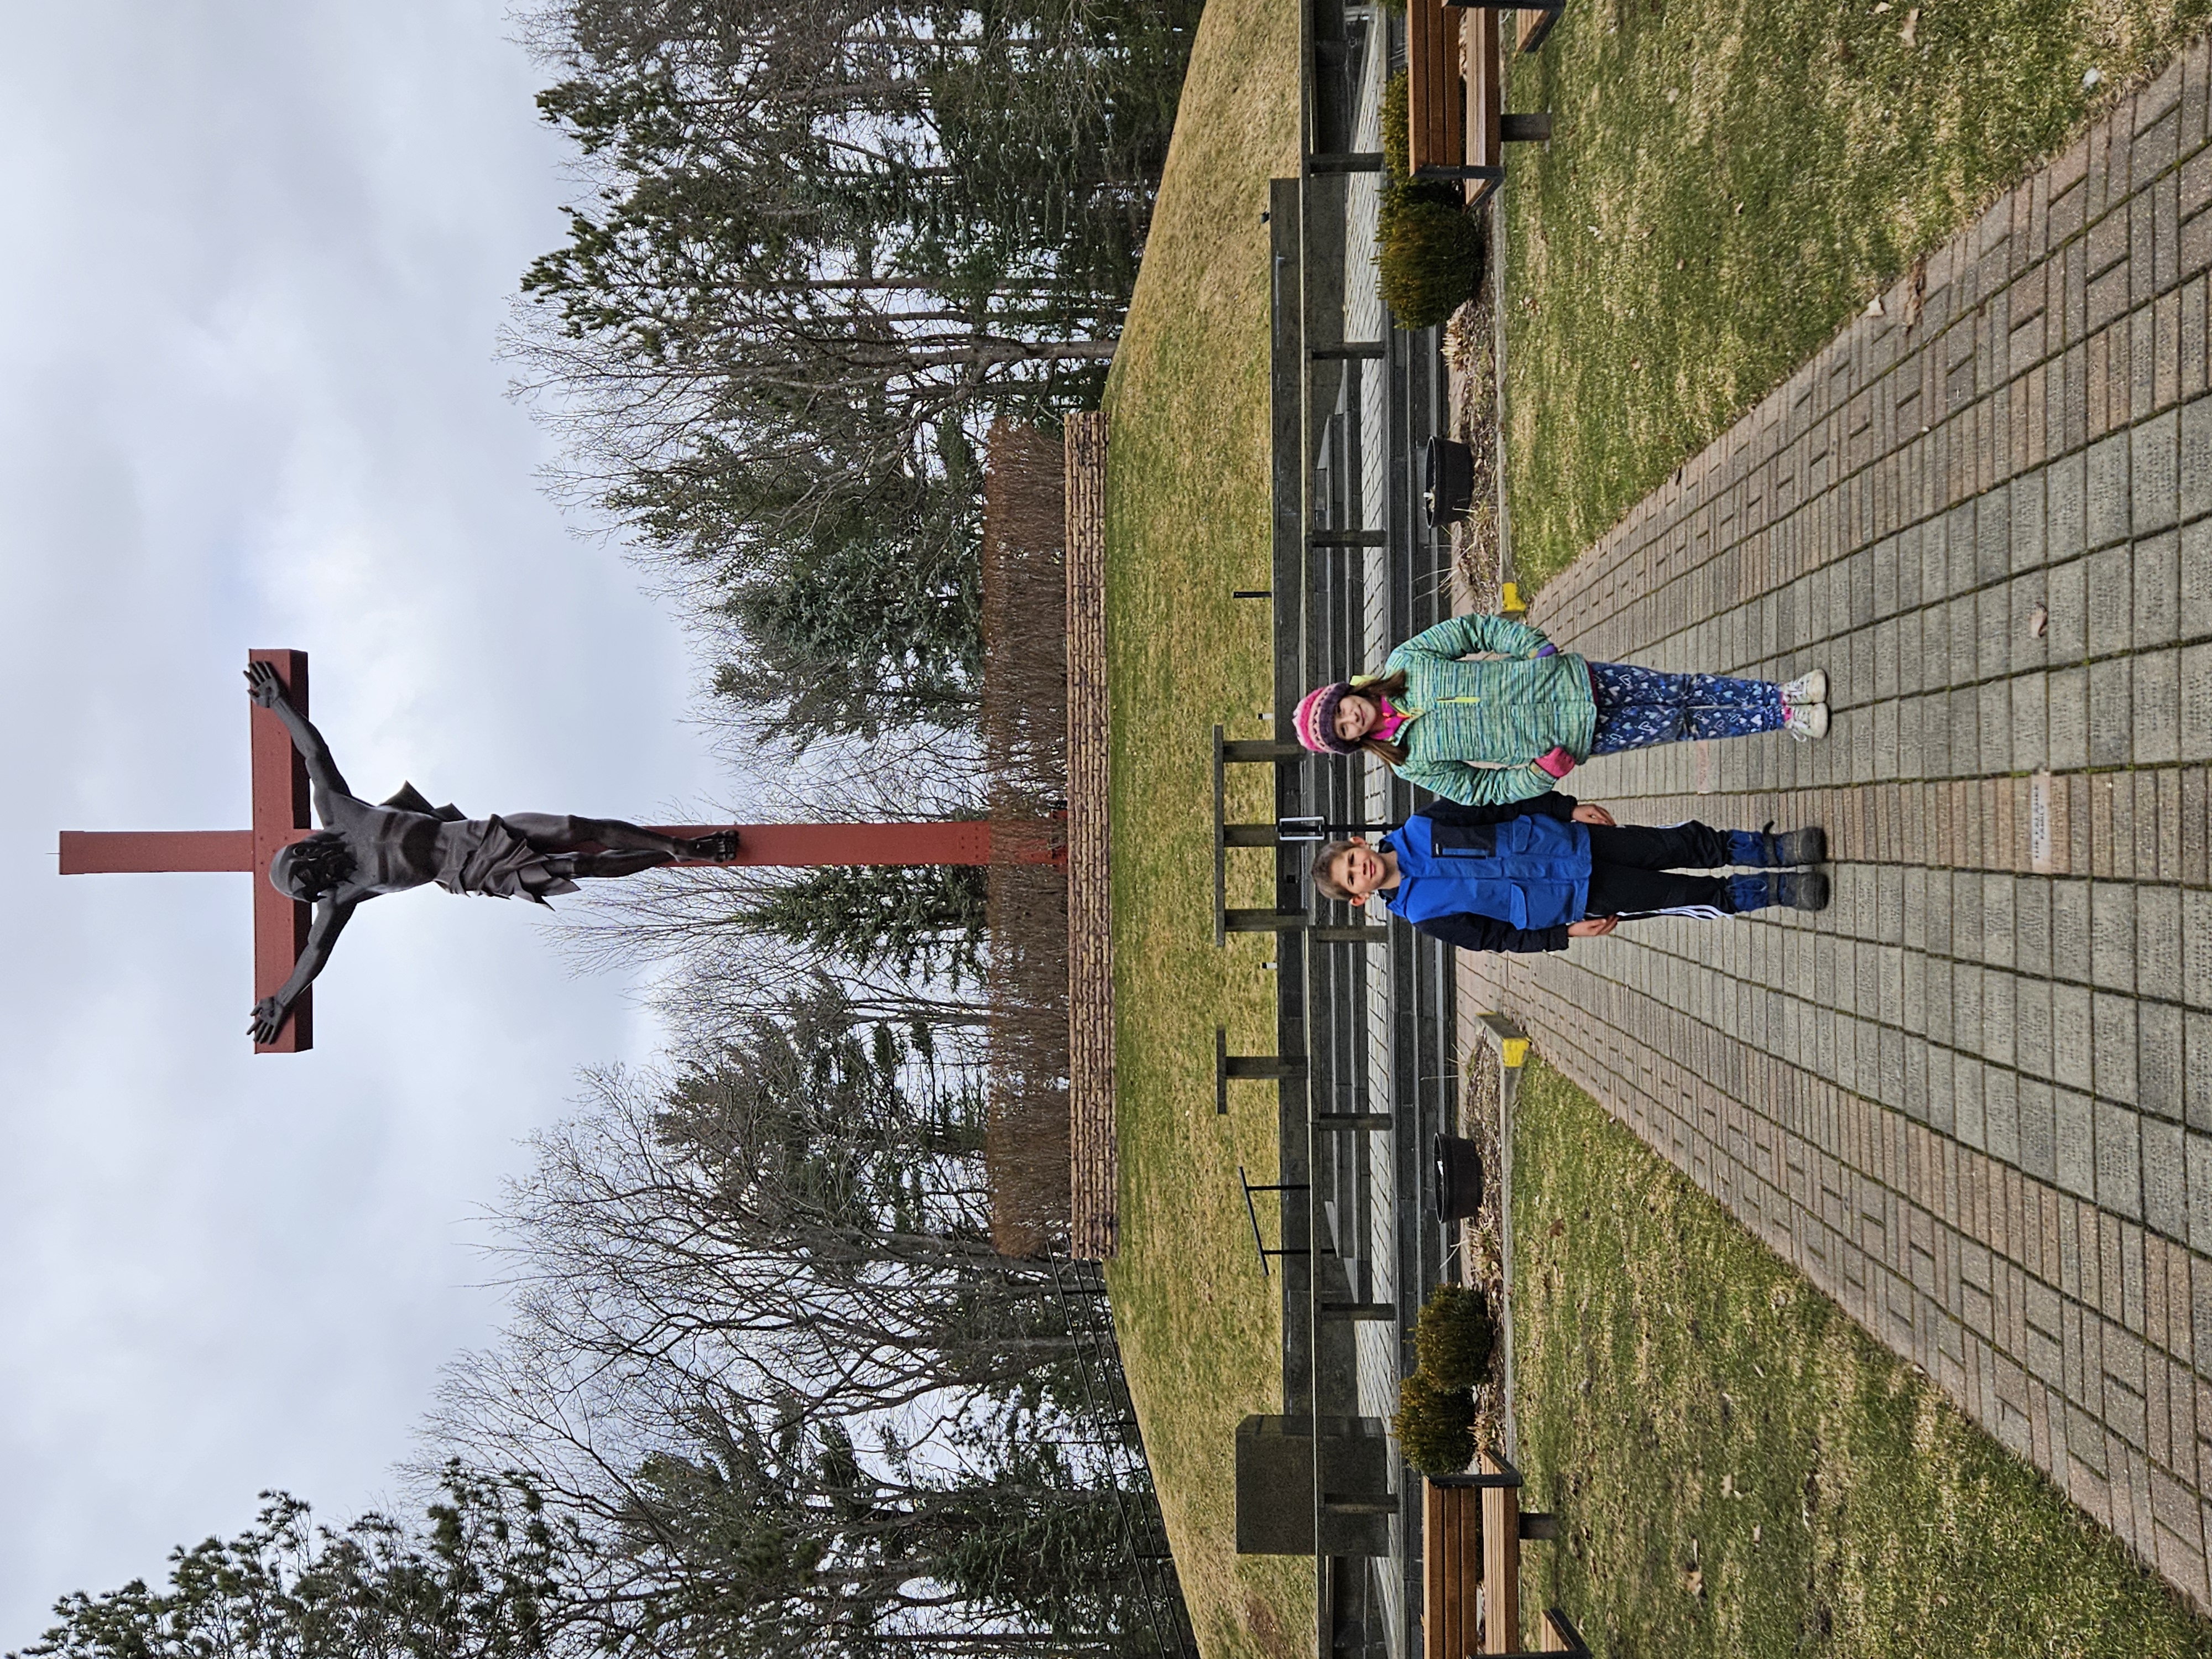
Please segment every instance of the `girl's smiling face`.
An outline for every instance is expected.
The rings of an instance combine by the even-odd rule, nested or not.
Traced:
[[[1378,723],[1379,713],[1374,699],[1355,693],[1347,693],[1339,702],[1334,713],[1331,724],[1334,735],[1342,741],[1357,743]]]

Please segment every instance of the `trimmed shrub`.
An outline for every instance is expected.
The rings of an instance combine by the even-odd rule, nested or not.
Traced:
[[[1382,296],[1399,325],[1415,329],[1443,321],[1479,288],[1483,274],[1485,249],[1480,223],[1465,212],[1463,193],[1459,185],[1437,181],[1416,182],[1409,177],[1409,82],[1402,70],[1387,82],[1380,110],[1384,176],[1378,221],[1376,258]]]
[[[1494,1324],[1482,1293],[1455,1284],[1439,1285],[1418,1315],[1414,1337],[1419,1370],[1426,1373],[1441,1389],[1470,1389],[1486,1379],[1494,1340]]]
[[[1442,1390],[1419,1369],[1401,1382],[1399,1407],[1392,1419],[1392,1429],[1407,1463],[1418,1471],[1431,1476],[1463,1471],[1476,1454],[1473,1433],[1474,1403],[1466,1389]]]
[[[1484,275],[1484,241],[1480,222],[1464,210],[1462,194],[1455,185],[1407,180],[1385,186],[1379,216],[1376,258],[1381,296],[1400,326],[1417,329],[1440,324],[1478,290]]]
[[[1386,179],[1385,187],[1406,182],[1409,173],[1409,80],[1407,72],[1402,70],[1391,76],[1386,85],[1380,107],[1380,123]]]

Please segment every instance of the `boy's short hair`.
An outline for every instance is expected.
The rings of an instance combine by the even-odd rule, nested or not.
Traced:
[[[1350,902],[1353,896],[1335,880],[1332,872],[1333,863],[1339,855],[1352,849],[1357,843],[1350,838],[1340,838],[1328,842],[1316,855],[1311,867],[1311,879],[1316,890],[1323,897],[1333,901]]]

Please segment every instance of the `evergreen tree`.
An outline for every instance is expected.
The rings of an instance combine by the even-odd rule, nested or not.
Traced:
[[[173,1553],[167,1586],[156,1589],[139,1579],[98,1597],[75,1592],[56,1606],[62,1622],[13,1659],[532,1659],[550,1652],[584,1552],[575,1537],[553,1524],[528,1482],[472,1474],[453,1463],[421,1528],[374,1513],[337,1532],[314,1528],[307,1504],[283,1493],[270,1493],[255,1524],[230,1540],[211,1539]]]
[[[980,972],[987,883],[985,871],[976,866],[866,866],[817,869],[756,891],[744,912],[745,924],[805,945],[830,957],[881,964],[903,976],[941,978],[954,988],[974,981]]]
[[[726,710],[757,738],[781,743],[965,727],[975,719],[980,484],[967,446],[997,415],[1042,421],[1095,401],[1134,281],[1200,0],[991,0],[981,5],[862,0],[832,8],[776,0],[547,0],[533,20],[540,51],[560,75],[539,102],[577,146],[597,190],[572,210],[568,240],[530,266],[519,350],[574,443],[577,483],[682,568],[736,636],[716,679]]]

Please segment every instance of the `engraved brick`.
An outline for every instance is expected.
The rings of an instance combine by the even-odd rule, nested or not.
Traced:
[[[2136,544],[2131,582],[2133,605],[2132,645],[2138,650],[2170,643],[2175,639],[2179,618],[2179,538],[2170,532],[2148,538]]]
[[[2191,646],[2178,653],[2177,691],[2179,718],[2175,757],[2185,762],[2212,760],[2212,644]]]
[[[2182,895],[2177,888],[2145,883],[2134,890],[2137,939],[2136,954],[2136,989],[2140,995],[2167,1001],[2179,1001],[2183,991],[2182,956],[2183,944]]]
[[[2191,1132],[2185,1135],[2185,1163],[2189,1223],[2187,1238],[2192,1249],[2201,1253],[2212,1251],[2212,1137]],[[2199,1352],[2212,1352],[2200,1345]]]
[[[2088,764],[2100,768],[2124,766],[2128,763],[2131,750],[2133,708],[2131,659],[2123,657],[2094,662],[2089,667]],[[2100,859],[2100,868],[2109,868],[2109,864]]]
[[[2136,1006],[2138,1028],[2137,1103],[2147,1115],[2178,1122],[2184,1115],[2183,1010],[2176,1004],[2145,1001]]]
[[[2204,279],[2201,276],[2191,278],[2179,291],[2178,371],[2178,395],[2185,399],[2202,394],[2206,386],[2206,349]]]
[[[2015,878],[2013,884],[2014,964],[2023,975],[2046,978],[2051,971],[2051,882],[2047,877],[2031,875]]]
[[[2052,984],[2051,992],[2052,1069],[2054,1079],[2061,1084],[2086,1092],[2092,1086],[2091,994],[2087,987]]]
[[[2087,546],[2096,549],[2123,539],[2130,533],[2131,520],[2130,495],[2128,434],[2119,433],[2100,441],[2088,450],[2085,504]]]
[[[2087,456],[2076,452],[2051,463],[2045,471],[2045,523],[2050,557],[2062,560],[2085,551],[2087,546]],[[2203,464],[2201,481],[2206,511],[2212,511],[2212,399],[2205,399],[2206,407],[2198,417],[2199,457]],[[2184,410],[2185,434],[2188,434],[2188,410]]]
[[[2060,1088],[2053,1094],[2055,1164],[2054,1176],[2057,1185],[2069,1192],[2086,1197],[2093,1194],[2096,1176],[2096,1158],[2091,1101],[2087,1095]]]
[[[2087,653],[2087,559],[2073,559],[2051,567],[2047,573],[2047,647],[2049,661],[2054,665],[2080,662]]]
[[[2183,879],[2182,824],[2183,804],[2182,771],[2178,768],[2160,769],[2156,776],[2157,860],[2155,868],[2157,880],[2172,884]]]
[[[2170,649],[2145,653],[2134,658],[2131,667],[2134,703],[2133,761],[2141,767],[2170,763],[2179,758],[2179,653]]]
[[[2090,961],[2090,884],[2081,879],[2052,881],[2048,886],[2050,971],[2054,979],[2079,979],[2087,977]]]
[[[2204,769],[2191,766],[2181,772],[2180,881],[2193,884],[2204,884],[2207,875],[2207,814],[2211,793]],[[2185,702],[2185,713],[2190,706]]]
[[[2132,515],[2134,532],[2140,535],[2173,525],[2179,512],[2179,418],[2171,410],[2132,429]]]
[[[1987,1148],[1991,1156],[2008,1163],[2016,1163],[2020,1156],[2021,1130],[2017,1073],[1994,1066],[1984,1070],[1983,1076],[1984,1106]]]
[[[2212,509],[2212,399],[2200,398],[2183,406],[2179,415],[2176,484],[2177,510],[2182,518],[2193,518]]]
[[[2022,1079],[2017,1087],[2021,1168],[2041,1182],[2056,1180],[2057,1146],[2054,1092],[2049,1084],[2030,1079]],[[2207,1197],[2208,1224],[2212,1224],[2212,1197]]]
[[[2212,891],[2194,888],[2181,894],[2182,923],[2182,995],[2190,1005],[2212,1009]]]
[[[2093,1034],[2094,1088],[2101,1101],[2135,1105],[2136,1092],[2137,1035],[2135,1002],[2130,996],[2099,992],[2093,1000]]]
[[[2047,764],[2060,771],[2077,770],[2088,763],[2088,677],[2087,669],[2076,667],[2053,672],[2047,677],[2049,736]],[[2212,678],[2212,647],[2203,647],[2208,658],[2196,671],[2200,678]],[[2206,742],[2212,744],[2212,719],[2203,721]],[[2185,660],[2184,673],[2185,683],[2191,672],[2190,665]],[[2212,758],[2212,749],[2208,749],[2204,757]]]
[[[2014,985],[2013,998],[2013,1061],[2025,1073],[2034,1078],[2049,1078],[2052,1073],[2051,990],[2045,981],[2023,979]]]
[[[2091,976],[2095,985],[2106,989],[2133,990],[2136,924],[2135,889],[2130,883],[2102,881],[2092,884],[2090,897]]]
[[[2184,1131],[2180,1124],[2145,1116],[2138,1120],[2144,1224],[2172,1238],[2186,1239],[2189,1229],[2183,1144]]]
[[[2123,544],[2091,555],[2086,563],[2084,604],[2087,653],[2093,658],[2129,650],[2132,641],[2135,548]]]

